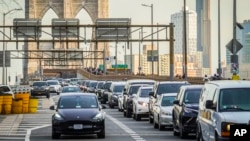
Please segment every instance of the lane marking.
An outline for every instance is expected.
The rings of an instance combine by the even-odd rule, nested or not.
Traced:
[[[137,141],[147,141],[145,140],[134,131],[121,122],[111,116],[106,113],[106,117],[108,118],[116,124],[122,129],[130,135],[131,137],[132,138]]]
[[[30,141],[30,136],[32,131],[38,129],[46,127],[51,126],[51,124],[47,124],[47,125],[40,126],[29,129],[27,129],[27,132],[25,137],[25,141]]]

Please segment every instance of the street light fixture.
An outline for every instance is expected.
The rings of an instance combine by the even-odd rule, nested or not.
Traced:
[[[152,75],[154,75],[154,65],[153,50],[153,4],[149,5],[144,4],[140,4],[143,6],[152,8],[151,9],[151,27],[152,25],[151,30],[151,55],[152,69]]]
[[[3,34],[4,32],[3,39],[3,61],[2,65],[3,63],[2,70],[2,84],[7,84],[7,78],[5,81],[6,76],[5,78],[5,57],[6,59],[5,54],[5,43],[6,45],[5,38],[5,16],[13,11],[23,10],[20,8],[16,8],[11,10],[10,10],[7,12],[3,13]]]

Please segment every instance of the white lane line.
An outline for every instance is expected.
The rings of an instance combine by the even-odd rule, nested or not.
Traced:
[[[25,141],[30,141],[30,137],[32,130],[34,130],[46,127],[51,126],[51,124],[47,124],[49,125],[45,125],[36,127],[29,129],[27,129],[27,132],[25,137]]]
[[[134,131],[125,125],[121,122],[111,116],[106,113],[106,117],[108,118],[116,124],[122,129],[130,135],[134,140],[139,141],[146,141],[141,137]]]

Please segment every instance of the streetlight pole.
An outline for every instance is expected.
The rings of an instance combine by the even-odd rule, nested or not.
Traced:
[[[151,8],[151,27],[152,25],[151,30],[151,55],[152,69],[152,77],[154,74],[154,65],[153,50],[153,4],[150,5],[142,4],[142,6],[149,7]]]
[[[7,78],[5,81],[6,76],[5,78],[5,64],[6,66],[5,61],[6,57],[5,54],[6,56],[5,51],[6,49],[5,44],[6,46],[5,37],[5,16],[11,12],[14,11],[19,10],[23,10],[19,8],[19,9],[16,8],[14,9],[7,11],[9,12],[3,13],[3,35],[4,33],[3,38],[3,57],[2,55],[3,59],[2,65],[3,63],[2,70],[2,84],[7,84]]]

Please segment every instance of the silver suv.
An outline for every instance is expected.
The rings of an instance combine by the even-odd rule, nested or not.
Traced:
[[[232,125],[249,124],[250,120],[250,81],[242,80],[244,81],[238,80],[222,80],[218,81],[212,81],[205,83],[204,87],[202,90],[199,102],[199,110],[197,120],[197,140],[202,140],[207,141],[214,140],[218,141],[219,140],[229,140],[230,134],[230,126]]]

